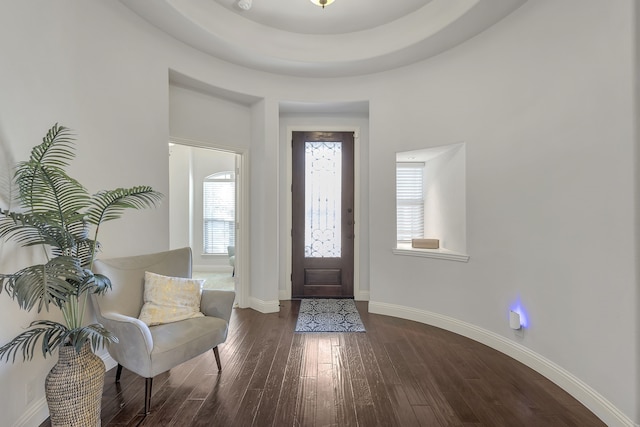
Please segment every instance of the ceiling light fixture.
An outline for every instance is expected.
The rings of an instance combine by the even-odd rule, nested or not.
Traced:
[[[325,7],[333,3],[336,0],[310,0],[312,3],[318,6],[320,6],[324,9]]]
[[[239,0],[237,4],[239,8],[246,11],[247,10],[251,9],[252,5],[252,0]]]

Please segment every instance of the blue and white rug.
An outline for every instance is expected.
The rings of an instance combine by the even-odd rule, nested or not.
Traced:
[[[301,302],[295,332],[365,332],[365,330],[353,299],[303,299]]]

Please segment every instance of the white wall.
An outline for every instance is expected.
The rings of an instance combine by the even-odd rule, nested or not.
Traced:
[[[463,254],[467,254],[466,243],[466,152],[464,144],[454,144],[450,146],[434,148],[440,153],[425,163],[425,209],[424,238],[440,238],[440,247]]]
[[[180,87],[172,84],[169,88],[169,129],[171,137],[190,140],[198,145],[216,148],[225,148],[235,151],[248,148],[250,144],[251,132],[251,116],[250,107],[237,102],[226,100],[218,96],[199,92],[193,89]]]
[[[267,98],[252,106],[252,138],[250,160],[251,217],[250,222],[250,294],[252,307],[264,312],[278,311],[279,294],[278,289],[280,247],[278,239],[279,207],[278,202],[279,198],[278,175],[279,168],[278,111],[278,105],[273,99]]]
[[[191,246],[192,242],[193,225],[191,220],[193,213],[193,193],[192,162],[191,147],[178,144],[172,144],[169,148],[169,173],[170,189],[169,208],[170,212],[169,231],[170,239],[169,248],[174,249]]]
[[[69,171],[92,192],[108,188],[150,185],[166,195],[168,187],[167,135],[168,97],[167,68],[160,63],[155,46],[161,41],[150,41],[145,34],[122,18],[122,7],[114,2],[42,1],[9,1],[2,3],[0,15],[0,49],[2,56],[0,71],[0,139],[4,148],[2,154],[17,160],[25,160],[31,147],[39,143],[49,127],[56,122],[71,127],[77,135],[77,157]],[[0,425],[38,425],[47,414],[44,402],[44,377],[53,360],[42,361],[40,357],[28,363],[0,364]],[[128,213],[123,221],[105,224],[100,236],[105,256],[139,253],[168,247],[168,233],[157,230],[168,230],[168,210],[164,203],[159,209]],[[29,324],[33,316],[22,313],[4,293],[0,295],[1,315],[0,337],[3,344]],[[4,249],[0,263],[0,272],[12,272],[36,258]],[[26,406],[25,383],[31,381],[37,384],[35,400]]]
[[[528,2],[503,22],[473,40],[423,64],[387,74],[386,90],[372,99],[371,134],[371,200],[371,250],[371,300],[446,316],[492,332],[543,356],[599,392],[632,419],[638,420],[638,396],[635,382],[638,372],[636,305],[637,298],[634,208],[635,183],[633,93],[634,88],[632,2],[542,2]],[[471,257],[468,264],[389,255],[395,236],[385,225],[393,223],[393,158],[396,150],[413,150],[430,143],[439,144],[465,140],[467,163],[467,252]],[[530,321],[522,339],[508,329],[507,313],[511,304],[520,299]],[[412,91],[405,90],[408,79],[416,83]],[[395,145],[382,143],[394,138]]]
[[[117,2],[68,0],[4,1],[0,15],[0,94],[0,153],[21,160],[55,120],[74,128],[81,142],[72,172],[92,190],[146,183],[165,193],[169,190],[167,143],[169,136],[169,68],[211,85],[262,99],[249,107],[248,159],[251,174],[250,217],[250,295],[254,308],[276,311],[283,249],[280,244],[281,189],[278,103],[283,100],[314,102],[369,101],[368,206],[369,277],[372,303],[439,315],[465,323],[519,345],[579,379],[629,419],[639,422],[637,294],[636,276],[635,155],[634,79],[636,73],[632,0],[605,2],[596,0],[530,1],[495,27],[445,54],[397,71],[354,78],[308,79],[272,75],[235,67],[195,51],[158,32]],[[395,239],[394,178],[395,152],[466,141],[467,173],[467,249],[471,259],[464,263],[392,255]],[[104,256],[133,254],[168,248],[169,207],[167,202],[157,210],[137,212],[103,230]],[[0,425],[37,425],[40,407],[23,403],[19,383],[43,378],[50,362],[34,361],[29,364],[0,365]],[[0,338],[5,342],[29,321],[0,294]],[[507,323],[508,306],[520,298],[531,322],[521,338],[513,335]],[[3,250],[0,271],[11,270],[25,262]],[[202,117],[188,129],[199,128],[208,117]]]

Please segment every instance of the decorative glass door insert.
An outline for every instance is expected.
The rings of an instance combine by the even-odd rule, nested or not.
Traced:
[[[341,257],[341,201],[342,142],[322,141],[324,142],[305,142],[305,258]]]

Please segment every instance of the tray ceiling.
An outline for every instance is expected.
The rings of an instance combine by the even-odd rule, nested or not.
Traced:
[[[146,20],[177,39],[195,48],[229,62],[263,71],[287,75],[319,77],[355,76],[388,70],[423,60],[458,45],[496,23],[523,4],[526,0],[401,0],[371,2],[371,0],[338,0],[324,9],[314,5],[308,0],[253,0],[250,10],[242,10],[234,0],[119,0],[125,5]]]

